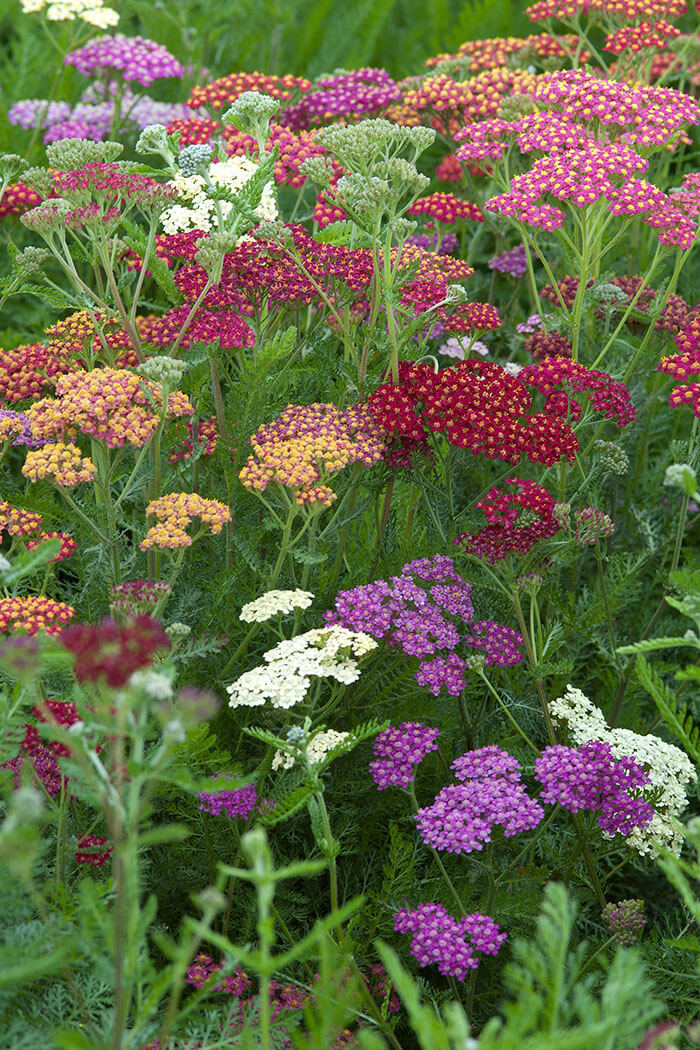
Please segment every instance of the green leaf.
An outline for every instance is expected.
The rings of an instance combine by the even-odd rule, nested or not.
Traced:
[[[191,835],[191,831],[186,825],[175,823],[169,823],[143,832],[140,836],[140,844],[144,846],[160,845],[164,843],[179,842],[183,841]]]

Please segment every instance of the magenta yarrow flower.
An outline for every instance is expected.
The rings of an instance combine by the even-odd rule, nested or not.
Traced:
[[[413,909],[401,909],[395,916],[394,929],[399,932],[412,934],[411,953],[422,967],[436,964],[440,973],[463,980],[471,970],[478,966],[477,952],[493,955],[497,954],[507,936],[490,917],[479,913],[469,914],[458,920],[451,916],[440,903],[424,903]]]
[[[454,853],[468,853],[481,850],[491,839],[492,830],[497,825],[501,826],[506,838],[537,826],[544,815],[542,807],[529,797],[521,781],[520,766],[517,760],[496,746],[490,746],[464,754],[453,762],[452,767],[460,784],[448,785],[439,792],[432,804],[419,810],[415,817],[419,832],[425,843],[433,848]]]
[[[389,787],[405,787],[415,779],[416,769],[422,760],[431,752],[437,750],[436,740],[439,735],[439,729],[414,722],[407,722],[395,727],[390,727],[378,734],[374,742],[374,750],[375,760],[370,763],[370,772],[379,791]]]
[[[182,77],[184,73],[183,67],[171,53],[162,45],[138,36],[130,37],[118,33],[113,35],[96,38],[84,46],[67,54],[64,60],[65,64],[72,65],[86,76],[102,75],[105,71],[119,73],[125,81],[136,81],[145,88],[158,78]]]
[[[213,793],[199,792],[200,809],[214,815],[219,815],[224,812],[231,818],[240,817],[246,820],[255,809],[258,803],[257,791],[253,785],[249,784],[241,788],[229,790],[221,790]],[[220,773],[215,775],[213,779],[222,776]]]
[[[535,763],[535,776],[543,786],[540,800],[553,804],[559,804],[571,812],[588,811],[597,812],[599,825],[605,833],[611,836],[618,833],[627,835],[637,828],[645,827],[654,816],[654,807],[639,795],[639,791],[650,783],[649,776],[633,758],[626,756],[616,759],[609,744],[599,741],[591,741],[578,748],[555,745],[546,748]]]

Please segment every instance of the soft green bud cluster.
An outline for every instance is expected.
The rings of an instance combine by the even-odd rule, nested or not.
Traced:
[[[177,388],[188,368],[185,362],[164,355],[160,355],[149,358],[134,370],[145,379],[158,383],[167,390],[172,390]]]
[[[46,152],[49,166],[63,171],[75,170],[91,163],[112,163],[118,159],[124,148],[122,144],[114,141],[95,142],[87,139],[64,139],[47,145]]]
[[[675,463],[668,466],[665,473],[663,484],[668,487],[673,487],[682,489],[691,497],[695,495],[697,491],[697,478],[695,470],[688,464],[683,464]]]
[[[156,123],[156,124],[147,125],[142,131],[136,143],[136,152],[145,154],[150,153],[154,153],[159,154],[168,151],[169,147],[167,131],[164,125]]]
[[[247,91],[239,95],[223,115],[222,120],[223,124],[232,124],[242,131],[249,131],[268,122],[279,108],[280,102],[266,93],[253,91]]]
[[[625,292],[617,286],[611,283],[601,283],[593,288],[591,293],[593,298],[598,301],[604,303],[611,303],[626,300],[627,296]]]
[[[465,667],[469,670],[478,674],[478,673],[482,672],[485,666],[485,657],[483,653],[475,653],[465,657]]]
[[[432,144],[436,134],[434,130],[423,127],[405,127],[377,117],[349,126],[333,125],[322,129],[317,133],[316,141],[330,152],[339,163],[348,170],[369,174],[377,162],[397,155],[407,149],[413,152],[413,160]]]
[[[13,261],[14,266],[28,275],[40,271],[45,261],[50,257],[50,253],[46,249],[30,246],[17,253]]]
[[[468,78],[471,62],[465,55],[464,57],[447,59],[437,65],[434,69],[434,74],[446,76],[457,82],[465,81]]]
[[[570,515],[571,511],[571,503],[563,502],[561,503],[556,503],[552,510],[552,516],[562,529],[570,529],[571,525]]]
[[[207,237],[203,238],[197,242],[197,251],[195,257],[195,261],[210,273],[220,264],[225,254],[234,251],[240,239],[240,235],[226,230],[214,231]]]
[[[627,473],[630,463],[629,457],[625,451],[619,446],[613,442],[605,441],[598,439],[593,442],[592,449],[598,456],[600,465],[606,470],[613,474],[621,476]]]
[[[376,176],[367,176],[360,174],[343,175],[338,181],[337,186],[338,193],[351,209],[361,213],[378,211],[387,201],[390,196],[390,188],[387,181]]]
[[[467,293],[463,286],[459,284],[451,284],[447,287],[446,292],[445,301],[451,305],[458,305],[466,302],[468,298]]]
[[[26,170],[23,175],[23,181],[43,197],[45,198],[50,196],[54,189],[54,181],[52,175],[46,168],[40,167],[31,167]]]
[[[422,195],[430,184],[430,178],[418,172],[414,164],[401,157],[393,157],[388,160],[377,162],[373,171],[374,175],[386,180],[391,187],[393,194],[397,197],[409,194],[415,197]]]
[[[195,144],[183,148],[178,157],[178,161],[181,172],[186,177],[198,175],[208,175],[213,155],[213,150],[208,144]]]
[[[175,643],[183,640],[191,634],[191,627],[188,625],[178,621],[177,621],[165,627],[165,632],[171,640]]]
[[[9,182],[26,169],[28,168],[28,163],[20,156],[16,154],[6,153],[0,153],[0,176],[4,182]]]
[[[315,156],[308,158],[301,163],[299,167],[300,172],[306,176],[315,185],[321,188],[327,188],[331,183],[334,173],[332,164],[329,158],[324,156]]]
[[[417,228],[417,224],[414,220],[409,220],[403,217],[397,217],[389,222],[387,225],[388,230],[390,231],[394,240],[398,243],[402,243],[406,241],[408,237],[412,236]]]
[[[258,239],[275,243],[291,249],[294,247],[293,237],[289,229],[283,223],[275,221],[267,221],[259,224],[255,230],[255,237]]]

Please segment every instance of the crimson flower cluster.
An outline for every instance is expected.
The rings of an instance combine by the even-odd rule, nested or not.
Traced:
[[[539,363],[527,366],[517,375],[520,381],[546,395],[545,410],[553,414],[565,417],[570,414],[580,415],[580,407],[576,400],[567,396],[561,401],[554,401],[556,387],[563,387],[574,392],[587,393],[589,404],[595,411],[603,414],[606,418],[615,420],[621,429],[635,420],[636,416],[629,392],[623,383],[612,379],[608,374],[588,368],[581,364],[562,357],[547,357]]]
[[[579,441],[570,426],[556,415],[547,411],[531,413],[532,397],[522,378],[510,375],[499,365],[485,361],[468,360],[436,372],[429,364],[401,362],[399,366],[399,384],[382,384],[369,396],[369,406],[378,422],[388,434],[399,439],[407,438],[425,444],[429,433],[442,433],[453,446],[516,464],[523,457],[550,466],[564,458],[574,461]]]
[[[455,540],[465,551],[492,563],[511,554],[526,555],[542,540],[553,537],[563,527],[555,515],[556,502],[546,489],[535,482],[517,478],[506,478],[506,484],[515,486],[515,492],[510,492],[497,487],[493,488],[475,505],[483,511],[488,524],[477,532],[460,534]]]
[[[107,839],[92,834],[79,837],[76,844],[75,859],[77,864],[88,864],[97,867],[103,867],[113,851],[113,847],[109,845]]]
[[[161,624],[147,615],[140,615],[122,626],[109,616],[96,625],[77,624],[63,630],[60,635],[60,642],[75,656],[74,675],[79,682],[104,682],[113,689],[125,686],[133,672],[149,665],[158,651],[170,649],[171,643]]]
[[[458,854],[482,850],[484,845],[491,841],[493,828],[500,825],[506,838],[537,826],[544,815],[542,807],[529,796],[521,780],[520,762],[494,744],[462,755],[452,763],[451,767],[460,783],[444,787],[429,806],[419,809],[415,816],[419,832],[424,842],[435,849]]]
[[[420,661],[415,678],[436,696],[445,688],[450,695],[458,695],[464,687],[467,663],[456,651],[460,644],[483,652],[486,665],[512,666],[520,661],[521,636],[511,628],[491,621],[475,621],[470,596],[472,586],[457,574],[452,559],[439,555],[404,564],[400,575],[337,593],[334,608],[324,614],[324,622],[363,632]],[[410,748],[418,746],[414,738],[416,731],[411,730]],[[464,633],[464,624],[469,625],[469,631]]]

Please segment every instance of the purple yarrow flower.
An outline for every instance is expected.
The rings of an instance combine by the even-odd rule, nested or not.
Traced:
[[[136,81],[145,88],[157,79],[171,77],[182,77],[184,72],[182,65],[164,46],[141,37],[127,37],[121,33],[97,38],[80,48],[67,54],[64,60],[65,64],[72,65],[86,76],[100,75],[105,70],[120,72],[124,81]]]
[[[453,233],[444,233],[441,239],[438,233],[434,232],[432,233],[415,234],[408,237],[405,243],[408,245],[414,245],[425,250],[435,252],[440,255],[444,255],[452,253],[458,246],[458,237]]]
[[[0,422],[4,419],[9,419],[15,422],[22,427],[21,432],[17,434],[10,443],[14,446],[25,446],[29,448],[38,448],[47,443],[49,439],[41,439],[33,436],[29,419],[25,413],[4,409],[0,409]]]
[[[485,665],[513,666],[520,662],[522,658],[520,647],[524,644],[522,636],[512,628],[490,621],[480,621],[472,625],[472,634],[464,639],[465,645],[485,652]]]
[[[231,818],[240,817],[246,820],[255,809],[258,803],[257,791],[253,785],[249,784],[241,788],[229,790],[224,790],[212,793],[199,792],[200,809],[211,814],[218,815],[224,812]],[[222,776],[220,772],[214,778]]]
[[[520,777],[520,766],[516,759],[495,745],[469,752],[455,760],[451,767],[462,784],[448,785],[439,792],[432,804],[419,810],[415,817],[422,839],[431,847],[455,853],[467,853],[480,850],[490,841],[493,827],[500,824],[506,837],[534,828],[539,824],[544,812],[541,806],[529,797]]]
[[[541,801],[560,805],[574,813],[583,810],[598,812],[598,824],[607,835],[629,834],[636,828],[647,826],[654,815],[653,806],[636,793],[651,782],[649,776],[633,758],[626,756],[616,759],[609,744],[601,741],[591,741],[578,748],[556,745],[546,748],[535,763],[535,776],[543,786]]]
[[[478,960],[474,952],[496,955],[507,936],[490,917],[479,913],[470,914],[459,920],[450,915],[442,905],[435,903],[424,903],[413,909],[401,909],[395,916],[394,929],[399,932],[412,934],[411,953],[423,967],[436,963],[440,973],[446,976],[454,976],[463,981],[470,970],[478,967]]]
[[[370,772],[379,791],[392,786],[405,787],[415,779],[416,768],[426,755],[437,749],[436,739],[439,735],[439,729],[414,722],[407,722],[395,727],[390,727],[378,734],[374,742],[374,750],[375,760],[370,763]]]
[[[47,128],[52,125],[68,119],[71,111],[70,103],[63,102],[51,102],[41,99],[24,99],[16,102],[9,108],[7,116],[10,124],[29,130],[33,129],[38,123],[41,128]]]
[[[501,272],[507,273],[517,278],[523,277],[527,271],[527,257],[526,250],[524,245],[519,245],[512,249],[490,259],[487,264],[489,268],[497,270]]]
[[[465,685],[466,664],[464,660],[453,652],[446,656],[437,656],[431,659],[422,660],[416,673],[415,677],[419,684],[428,688],[434,696],[438,696],[443,688],[452,696],[459,696]]]
[[[103,141],[107,134],[103,128],[96,124],[90,124],[82,120],[69,119],[55,124],[47,129],[43,137],[44,144],[48,144],[65,139],[80,139],[96,141]]]
[[[318,124],[326,124],[334,117],[350,115],[354,118],[376,112],[402,97],[400,88],[383,69],[365,68],[318,80],[312,89],[299,101],[287,107],[279,116],[279,122],[292,130],[302,130]]]

